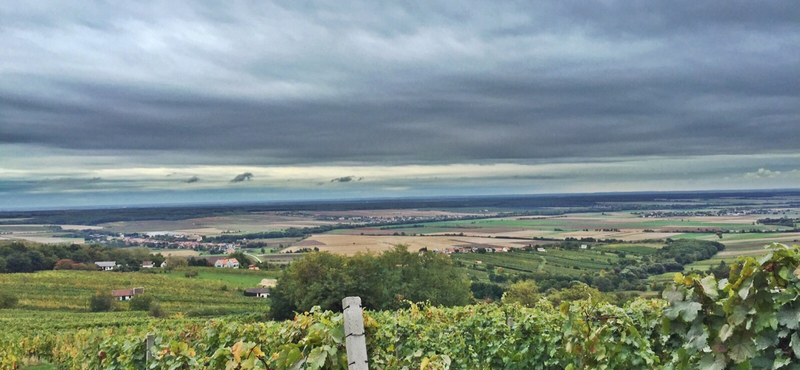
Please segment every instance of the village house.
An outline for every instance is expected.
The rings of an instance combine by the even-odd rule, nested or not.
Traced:
[[[269,297],[270,289],[268,288],[249,288],[245,290],[245,296],[257,297],[262,298],[267,298]]]
[[[121,301],[126,301],[131,299],[135,295],[144,293],[144,287],[138,287],[136,288],[130,289],[116,290],[112,290],[112,297]]]
[[[221,259],[216,261],[214,265],[215,267],[224,268],[233,268],[238,269],[239,267],[239,262],[236,258],[232,258],[230,259]]]
[[[115,261],[98,261],[94,263],[94,264],[98,266],[101,270],[106,271],[111,271],[118,266]]]
[[[143,261],[142,266],[140,267],[145,268],[154,268],[154,264],[153,261]]]

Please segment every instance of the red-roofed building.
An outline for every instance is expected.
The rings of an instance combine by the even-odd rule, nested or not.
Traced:
[[[216,261],[214,265],[215,267],[226,268],[234,268],[238,269],[239,267],[239,263],[237,259],[233,258],[229,259],[221,259]]]
[[[121,301],[129,300],[135,295],[144,293],[144,287],[138,287],[136,288],[130,289],[116,290],[112,290],[111,296]]]

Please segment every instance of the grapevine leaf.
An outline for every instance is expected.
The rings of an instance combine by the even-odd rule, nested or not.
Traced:
[[[800,335],[796,332],[792,335],[791,339],[791,343],[790,345],[793,352],[796,358],[800,358]]]
[[[308,366],[307,369],[314,370],[322,368],[324,365],[327,357],[325,352],[322,347],[318,347],[313,349],[310,353],[307,358],[307,362]]]
[[[781,267],[778,274],[783,280],[790,281],[791,279],[791,270],[787,267],[783,266],[785,267]]]
[[[701,285],[705,294],[712,299],[716,299],[718,296],[718,292],[716,288],[717,283],[714,276],[710,275],[705,277],[701,281]]]
[[[739,289],[738,294],[741,298],[743,300],[747,299],[749,295],[750,289],[753,285],[753,281],[754,282],[752,278],[748,277],[742,284]]]
[[[330,330],[329,333],[330,337],[332,338],[335,343],[340,344],[344,342],[344,323],[337,325]]]
[[[678,301],[683,301],[683,293],[676,288],[675,286],[670,286],[664,291],[662,295],[664,299],[671,303],[680,302]]]
[[[729,321],[734,325],[739,325],[744,322],[746,318],[749,310],[745,307],[740,305],[734,308],[733,311],[729,317]]]
[[[800,329],[800,305],[797,305],[797,307],[793,307],[788,305],[784,305],[778,312],[777,315],[779,324],[784,325],[789,329]]]
[[[769,252],[763,256],[758,260],[759,265],[763,265],[762,266],[772,259],[773,255],[773,252]]]
[[[686,336],[687,341],[686,347],[690,349],[694,349],[696,351],[702,351],[707,345],[708,334],[704,326],[699,323],[693,325],[689,331]]]
[[[734,328],[732,325],[728,324],[724,324],[721,328],[719,332],[719,339],[723,341],[724,342],[733,334]]]
[[[684,321],[689,322],[693,321],[697,317],[698,311],[700,311],[702,307],[699,302],[695,302],[679,301],[681,302],[676,302],[670,307],[664,310],[664,314],[671,319],[675,319],[680,315]]]
[[[754,356],[756,352],[754,343],[748,338],[739,336],[734,340],[730,344],[728,353],[729,357],[733,360],[738,364]]]
[[[703,356],[698,364],[700,369],[711,370],[725,370],[725,363],[724,359],[719,356],[715,356],[714,354],[708,353]]]

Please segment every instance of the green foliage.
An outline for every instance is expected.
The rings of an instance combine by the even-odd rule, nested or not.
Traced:
[[[316,305],[327,310],[341,311],[341,299],[348,296],[360,296],[365,307],[369,309],[382,310],[400,307],[403,299],[414,301],[428,301],[433,304],[446,306],[463,305],[470,301],[469,283],[463,270],[456,268],[448,257],[438,253],[409,253],[406,246],[398,246],[391,250],[378,255],[360,253],[350,258],[328,253],[310,253],[290,265],[279,279],[271,296],[270,311],[274,318],[283,319],[291,317],[293,311],[307,311]]]
[[[149,294],[138,294],[133,296],[129,302],[129,306],[130,310],[135,311],[146,311],[150,310],[151,306],[154,302],[153,296]]]
[[[238,251],[229,255],[230,258],[235,258],[239,263],[241,269],[246,269],[251,265],[251,261],[242,251]]]
[[[138,270],[143,260],[150,260],[154,259],[147,248],[113,248],[96,245],[80,245],[76,244],[66,245],[13,242],[5,245],[0,245],[0,273],[23,273],[55,269],[71,269],[75,270],[96,269],[92,262],[114,260],[121,266],[120,271],[131,271]]]
[[[184,274],[185,277],[190,278],[196,277],[200,274],[199,273],[197,270],[188,270],[190,271],[186,271]]]
[[[501,306],[489,304],[447,308],[404,302],[408,308],[391,311],[365,311],[364,324],[371,369],[575,369],[670,369],[799,369],[800,361],[800,249],[774,245],[763,258],[742,258],[732,266],[729,278],[718,280],[712,276],[676,276],[676,285],[663,292],[664,300],[635,299],[621,307],[599,300],[604,296],[586,285],[576,284],[564,292],[557,307],[544,300],[531,309],[512,302]],[[208,369],[347,369],[342,314],[313,308],[286,322],[257,322],[245,317],[207,321],[155,322],[150,325],[129,325],[122,330],[114,328],[65,331],[6,330],[0,332],[0,370],[16,369],[23,357],[37,356],[64,369],[111,368],[129,369],[138,368],[163,369],[200,368],[206,363]],[[144,334],[155,334],[154,362],[144,364]],[[25,320],[4,321],[12,327]]]
[[[551,292],[547,295],[547,299],[553,304],[557,306],[562,303],[582,300],[586,300],[594,302],[606,302],[607,298],[603,293],[598,290],[583,283],[577,283],[569,288],[553,292]]]
[[[91,297],[89,303],[89,307],[92,312],[104,312],[111,311],[114,306],[114,298],[109,293],[105,293],[98,291]]]
[[[158,318],[162,318],[167,316],[167,313],[165,309],[160,304],[156,302],[153,302],[149,304],[148,309],[148,314],[152,317]]]
[[[18,297],[15,295],[11,293],[7,292],[0,292],[0,309],[4,309],[13,308],[18,304]]]
[[[751,257],[741,257],[731,268],[729,277],[718,280],[713,275],[705,276],[675,274],[675,285],[664,291],[663,295],[670,305],[664,312],[664,330],[669,334],[671,343],[676,348],[672,361],[676,369],[704,368],[709,369],[726,369],[735,366],[739,369],[785,368],[790,369],[800,369],[800,357],[800,250],[779,244],[773,244],[766,255],[758,259]]]
[[[166,264],[165,268],[169,271],[170,271],[174,269],[183,268],[188,266],[188,261],[184,258],[179,257],[175,256],[170,256],[166,258]]]
[[[512,303],[517,303],[526,307],[534,307],[542,297],[542,294],[540,294],[538,285],[532,280],[527,280],[525,281],[520,281],[511,285],[502,298],[503,303],[507,304]]]
[[[488,299],[493,301],[497,301],[501,299],[505,290],[502,286],[495,284],[489,283],[475,282],[471,282],[470,289],[474,298],[481,300]]]

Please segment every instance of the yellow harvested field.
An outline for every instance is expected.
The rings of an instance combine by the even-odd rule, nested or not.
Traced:
[[[157,249],[153,249],[151,253],[160,253],[164,256],[186,257],[199,256],[199,252],[192,250],[179,250],[165,251],[161,251]]]
[[[294,251],[301,248],[317,248],[321,251],[350,255],[360,252],[380,252],[390,249],[398,244],[409,244],[409,250],[416,251],[423,248],[443,250],[450,247],[460,246],[491,247],[511,247],[518,248],[523,246],[520,240],[476,237],[414,236],[371,236],[349,235],[322,234],[313,236],[300,242],[289,248],[285,251]]]
[[[519,231],[514,231],[495,233],[484,233],[486,234],[478,233],[474,233],[470,232],[469,235],[487,236],[491,235],[494,236],[498,236],[518,238],[529,238],[546,236],[556,234],[552,231],[542,230],[517,230]],[[443,233],[436,233],[439,234],[445,234]]]
[[[448,216],[463,216],[467,215],[480,216],[495,215],[495,212],[481,213],[460,213],[444,211],[432,210],[402,209],[388,209],[384,210],[360,210],[338,211],[320,211],[314,212],[314,214],[324,216],[375,217],[389,218],[392,217],[425,217]]]
[[[83,244],[85,243],[84,239],[76,238],[59,238],[36,236],[30,236],[18,234],[13,234],[13,236],[0,236],[0,240],[24,240],[33,242],[37,243],[48,244]]]
[[[224,231],[217,228],[209,227],[203,228],[192,228],[186,229],[174,230],[175,233],[183,234],[187,234],[208,235],[220,234]]]
[[[25,228],[38,227],[42,228],[46,228],[52,226],[59,226],[63,230],[100,230],[104,228],[101,226],[78,225],[70,224],[55,225],[47,224],[10,224],[8,225],[0,225],[8,228],[20,227]]]
[[[663,239],[672,237],[680,233],[654,232],[644,232],[639,229],[622,229],[618,232],[592,231],[581,231],[561,233],[560,232],[559,237],[587,238],[604,239],[615,239],[627,241],[636,241],[650,239]]]
[[[78,225],[59,225],[62,229],[63,230],[102,230],[103,228],[104,227],[100,226]]]
[[[724,239],[720,241],[725,244],[729,244],[733,245],[738,244],[748,244],[760,242],[767,244],[774,242],[788,244],[800,244],[797,242],[793,242],[796,240],[800,240],[800,233],[784,233],[780,236],[776,236],[772,237],[751,239],[731,240],[725,241]]]

